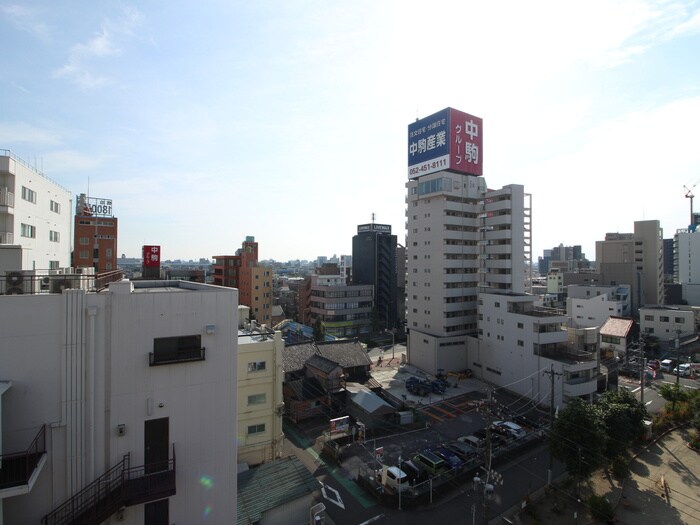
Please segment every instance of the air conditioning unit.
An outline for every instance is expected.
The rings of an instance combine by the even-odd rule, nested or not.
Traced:
[[[50,293],[62,293],[64,289],[74,288],[77,283],[75,278],[65,275],[57,275],[51,276],[50,287]]]
[[[5,274],[5,295],[20,295],[25,293],[25,284],[24,286],[25,277],[21,269],[16,271],[7,271]]]
[[[50,291],[50,288],[52,277],[51,277],[47,275],[41,277],[39,283],[41,292],[42,291]]]

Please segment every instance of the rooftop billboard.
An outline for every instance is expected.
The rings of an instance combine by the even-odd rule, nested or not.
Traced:
[[[483,123],[482,119],[451,108],[450,107],[408,125],[408,177],[412,179],[435,172],[444,170],[471,175],[481,176],[483,172],[482,165]]]

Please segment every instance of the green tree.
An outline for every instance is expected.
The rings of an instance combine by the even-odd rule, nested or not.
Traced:
[[[611,459],[623,454],[627,449],[631,445],[643,435],[644,429],[644,421],[648,416],[645,406],[627,389],[620,389],[616,391],[606,391],[597,403],[596,408],[605,427],[606,432],[605,453],[607,457]]]
[[[685,401],[688,399],[688,395],[686,391],[680,387],[678,383],[669,384],[665,382],[659,389],[659,394],[665,399],[672,402],[672,411],[675,411],[676,405],[679,402]]]
[[[589,477],[597,468],[603,464],[605,458],[604,453],[606,442],[606,435],[605,428],[595,407],[576,397],[570,401],[565,409],[560,412],[552,427],[549,437],[549,445],[550,453],[565,464],[570,475],[583,479]]]
[[[312,326],[313,330],[313,335],[314,341],[323,341],[325,338],[325,328],[322,322],[320,317],[317,317]]]

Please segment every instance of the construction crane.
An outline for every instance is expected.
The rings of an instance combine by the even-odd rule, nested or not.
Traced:
[[[693,203],[694,195],[692,191],[697,184],[696,182],[689,188],[685,185],[682,187],[686,190],[685,197],[690,199],[690,217],[689,228],[693,228],[694,224]]]

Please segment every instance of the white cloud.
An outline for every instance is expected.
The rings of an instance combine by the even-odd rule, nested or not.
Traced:
[[[59,144],[61,140],[60,136],[55,132],[44,127],[35,126],[24,122],[0,122],[0,144],[25,143],[32,145],[43,146],[47,146]]]
[[[0,6],[0,12],[16,27],[20,30],[31,34],[41,39],[46,39],[48,36],[48,27],[44,22],[39,19],[39,15],[35,10],[19,4],[10,4]]]
[[[106,19],[97,33],[86,42],[76,44],[70,49],[67,62],[53,73],[55,78],[66,78],[83,89],[89,90],[112,83],[109,76],[92,72],[97,60],[120,55],[123,51],[122,45],[125,40],[133,36],[135,27],[141,23],[142,18],[139,12],[132,8],[126,8],[118,20]]]

